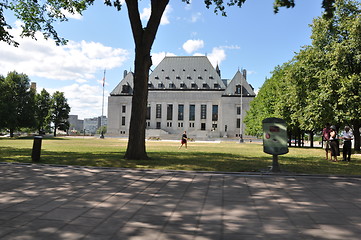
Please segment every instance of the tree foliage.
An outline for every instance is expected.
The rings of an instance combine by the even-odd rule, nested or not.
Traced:
[[[68,104],[63,92],[56,91],[52,96],[52,97],[51,118],[54,125],[54,136],[56,136],[56,132],[58,128],[60,130],[67,131],[69,128],[69,124],[68,119],[69,117],[70,107]]]
[[[5,77],[0,75],[0,90],[2,94],[0,96],[0,129],[8,129],[12,138],[14,136],[14,132],[23,128],[31,129],[35,129],[40,133],[44,131],[50,132],[50,123],[53,122],[55,127],[54,132],[58,129],[66,131],[69,127],[68,119],[70,110],[70,108],[64,95],[62,92],[55,92],[52,97],[44,88],[39,94],[36,93],[36,89],[30,87],[30,78],[25,74],[20,74],[15,71],[7,73],[9,74]]]
[[[52,98],[50,94],[44,89],[42,89],[42,91],[38,94],[36,94],[35,99],[35,112],[36,126],[39,133],[39,134],[43,132],[50,131],[51,116]]]
[[[249,133],[255,133],[252,121],[257,121],[256,126],[262,119],[263,115],[253,108],[268,104],[273,107],[271,115],[277,115],[285,119],[289,125],[290,131],[298,130],[313,131],[320,130],[328,121],[339,127],[346,125],[352,126],[355,137],[355,149],[360,150],[361,102],[361,6],[359,1],[347,0],[334,0],[334,15],[330,18],[319,17],[315,19],[312,25],[312,45],[306,46],[297,53],[291,62],[281,68],[276,68],[271,78],[265,82],[254,102],[247,118],[247,126],[250,130]],[[280,85],[284,85],[283,89],[278,87],[282,92],[278,94],[272,90]],[[274,93],[271,97],[269,92]],[[256,132],[261,130],[258,127]],[[272,106],[275,101],[275,107]]]
[[[35,123],[35,119],[33,114],[34,108],[34,102],[35,90],[30,88],[30,81],[27,75],[18,73],[14,71],[7,74],[6,78],[0,77],[2,94],[1,98],[0,113],[1,111],[0,120],[0,128],[8,128],[12,137],[14,132],[14,131],[20,128],[34,127]]]

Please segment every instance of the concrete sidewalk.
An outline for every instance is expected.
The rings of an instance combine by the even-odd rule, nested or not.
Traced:
[[[361,178],[302,176],[258,175],[205,173],[174,171],[157,171],[63,167],[36,165],[0,164],[0,239],[22,240],[33,239],[93,239],[100,240],[104,239],[185,240],[221,239],[226,240],[239,239],[346,239],[361,239]]]

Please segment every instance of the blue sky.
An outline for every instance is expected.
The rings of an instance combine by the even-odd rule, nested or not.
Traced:
[[[242,8],[235,7],[227,8],[227,17],[214,14],[212,9],[207,9],[202,1],[193,1],[189,6],[180,0],[171,0],[165,13],[154,44],[152,50],[153,68],[166,56],[175,56],[207,55],[214,66],[218,64],[221,70],[222,78],[232,78],[238,69],[248,69],[247,80],[256,90],[260,88],[274,67],[290,60],[303,46],[311,43],[311,30],[309,26],[314,18],[318,17],[322,14],[321,0],[296,0],[296,8],[290,9],[281,8],[278,14],[273,14],[273,0],[247,0]],[[61,36],[69,40],[68,46],[56,46],[52,40],[44,41],[39,34],[38,41],[28,39],[18,39],[20,47],[16,48],[0,42],[0,74],[4,75],[13,70],[27,74],[33,82],[37,82],[38,91],[45,87],[51,93],[57,90],[64,92],[72,109],[70,114],[78,114],[80,119],[101,115],[102,99],[102,77],[106,68],[105,97],[105,116],[107,112],[107,97],[122,78],[124,70],[133,70],[134,56],[134,46],[126,6],[119,12],[114,8],[105,6],[102,1],[98,1],[84,12],[82,16],[70,16],[69,22],[56,23],[56,29]],[[149,10],[149,1],[142,0],[140,10],[145,24]],[[19,32],[18,23],[12,15],[7,13],[7,20],[15,28],[11,31],[16,36]]]

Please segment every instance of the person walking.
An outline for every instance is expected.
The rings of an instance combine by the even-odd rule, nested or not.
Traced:
[[[330,143],[331,157],[331,161],[337,162],[337,156],[341,155],[340,154],[339,149],[339,141],[336,129],[336,126],[332,125],[330,128]]]
[[[350,128],[349,126],[345,126],[344,131],[342,133],[342,137],[344,145],[343,146],[343,161],[350,161],[351,153],[351,140],[353,140],[353,134],[350,130]]]
[[[330,151],[330,125],[328,122],[325,126],[325,127],[322,132],[323,149],[324,147],[326,154],[326,160],[328,160],[328,156]]]
[[[183,132],[181,140],[181,144],[179,148],[179,149],[184,145],[187,150],[187,139],[188,141],[187,135],[185,130],[184,133]]]

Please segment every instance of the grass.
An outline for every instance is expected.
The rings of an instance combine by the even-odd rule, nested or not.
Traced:
[[[267,171],[268,167],[272,165],[272,156],[264,153],[262,144],[252,143],[247,143],[241,144],[234,142],[224,142],[218,143],[210,142],[206,143],[200,142],[190,142],[187,149],[183,148],[179,150],[179,142],[163,141],[147,141],[147,150],[150,160],[127,160],[123,159],[126,150],[127,142],[124,140],[113,138],[98,139],[96,138],[44,138],[42,142],[41,163],[63,165],[74,165],[104,167],[138,168],[145,169],[185,170],[208,171],[239,172],[254,172]],[[330,162],[325,160],[325,153],[323,149],[300,148],[290,148],[288,154],[279,156],[279,162],[282,171],[293,173],[318,174],[357,175],[361,175],[361,155],[352,155],[352,162]],[[19,138],[17,139],[0,139],[0,162],[11,162],[30,163],[33,141],[31,138]]]

